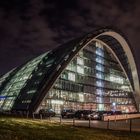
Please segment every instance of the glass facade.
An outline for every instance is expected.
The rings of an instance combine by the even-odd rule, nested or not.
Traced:
[[[26,64],[13,75],[10,79],[6,85],[2,90],[0,93],[0,109],[3,110],[10,110],[12,107],[16,99],[21,91],[26,85],[27,81],[31,79],[32,75],[32,73],[36,68],[37,66],[45,55],[45,54],[42,55],[34,59]],[[5,75],[0,79],[1,83],[1,87],[3,83],[10,74],[13,71],[11,71]],[[32,101],[28,99],[26,102],[30,102]]]
[[[77,109],[81,109],[104,110],[121,110],[125,112],[132,112],[136,111],[133,96],[132,89],[128,80],[121,67],[112,53],[108,48],[99,42],[93,41],[78,53],[61,74],[50,91],[46,95],[38,109],[46,108],[50,108],[54,109],[56,113],[60,113],[61,110],[65,108],[69,108],[77,110]]]
[[[19,67],[12,70],[0,78],[0,110],[5,111],[9,110],[29,112],[37,112],[41,109],[45,108],[49,108],[53,109],[56,113],[60,113],[62,109],[73,109],[77,110],[81,109],[104,110],[120,110],[126,112],[135,112],[137,104],[133,94],[136,90],[134,88],[137,82],[135,82],[132,76],[132,71],[128,62],[128,58],[122,46],[115,39],[105,36],[96,39],[101,41],[96,41],[88,42],[93,38],[88,35],[84,38],[81,37],[64,44],[56,49],[51,50]],[[102,41],[109,46],[104,46],[101,42]],[[115,54],[117,58],[113,55]],[[121,62],[122,68],[120,65]],[[118,59],[120,62],[119,64]],[[124,73],[123,68],[125,71]]]

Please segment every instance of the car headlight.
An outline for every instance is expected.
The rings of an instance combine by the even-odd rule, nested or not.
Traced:
[[[97,113],[95,116],[94,114],[94,117],[98,117]]]
[[[90,115],[87,116],[90,117]]]

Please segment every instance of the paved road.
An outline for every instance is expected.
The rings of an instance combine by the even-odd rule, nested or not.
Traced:
[[[114,121],[110,121],[108,124],[108,122],[93,120],[91,120],[90,123],[90,127],[99,128],[109,129],[118,130],[125,130],[130,131],[130,120]],[[133,119],[131,123],[131,130],[134,131],[139,131],[140,133],[140,119]],[[89,127],[89,120],[77,120],[76,118],[75,122],[75,126],[80,126]],[[73,119],[63,119],[62,118],[61,123],[66,123],[74,125],[73,124]],[[57,122],[60,122],[60,118],[58,117],[54,117],[50,119]]]

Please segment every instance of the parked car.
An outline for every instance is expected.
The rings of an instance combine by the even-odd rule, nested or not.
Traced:
[[[57,114],[53,111],[55,110],[49,109],[41,109],[40,111],[39,109],[39,114],[42,114],[43,117],[53,117]]]
[[[91,114],[90,113],[90,118],[96,120],[102,120],[104,116],[111,115],[120,115],[123,113],[120,111],[97,111],[95,112]]]
[[[110,115],[119,115],[123,114],[122,111],[112,111],[112,114]]]
[[[92,110],[77,110],[75,113],[75,118],[82,119],[83,118],[84,119],[88,119],[90,114],[94,113],[93,112]]]
[[[75,114],[75,110],[71,109],[64,109],[61,111],[61,115],[63,119],[64,117],[67,118],[73,118]]]
[[[96,111],[95,113],[91,114],[91,119],[96,120],[102,120],[102,119],[104,115],[108,115],[107,111]]]
[[[95,111],[89,110],[87,111],[85,111],[83,117],[86,121],[87,120],[92,119],[92,115],[96,112]]]

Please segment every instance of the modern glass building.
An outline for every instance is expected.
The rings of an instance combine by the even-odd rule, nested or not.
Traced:
[[[56,113],[60,113],[61,110],[65,108],[68,109],[73,109],[77,110],[81,109],[104,110],[120,110],[124,112],[132,112],[139,111],[140,95],[139,79],[136,66],[135,60],[132,52],[130,48],[129,44],[126,40],[123,35],[112,29],[104,28],[105,29],[100,29],[81,37],[64,44],[57,48],[49,51],[34,59],[12,70],[0,78],[0,111],[14,110],[26,112],[37,112],[41,109],[52,108]]]

